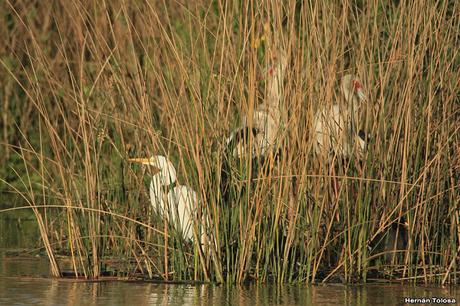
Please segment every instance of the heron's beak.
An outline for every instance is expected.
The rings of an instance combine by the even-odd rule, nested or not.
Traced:
[[[154,174],[155,174],[161,171],[162,170],[155,166],[154,166],[149,158],[129,158],[128,161],[136,163],[139,163],[143,165],[148,165],[152,167],[152,170]]]
[[[367,102],[367,98],[362,89],[358,89],[356,93],[358,97],[360,100],[365,102],[366,100]]]
[[[128,161],[137,163],[146,164],[150,164],[150,159],[148,158],[129,158]]]

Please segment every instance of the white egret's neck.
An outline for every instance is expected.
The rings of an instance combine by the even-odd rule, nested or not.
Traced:
[[[159,169],[160,170],[155,176],[159,177],[160,181],[163,185],[170,185],[175,183],[177,178],[176,171],[173,165],[166,157],[159,155],[155,156],[153,156],[150,160],[150,165],[155,167]]]
[[[285,52],[282,50],[278,52],[277,57],[272,58],[272,64],[268,67],[267,72],[267,99],[268,103],[272,106],[278,106],[282,98],[283,92],[283,86],[284,76],[287,64],[287,57]]]
[[[352,83],[353,83],[354,76],[352,75],[345,75],[342,79],[341,86],[342,92],[344,96],[348,106],[355,104],[358,102],[354,94],[353,87]]]

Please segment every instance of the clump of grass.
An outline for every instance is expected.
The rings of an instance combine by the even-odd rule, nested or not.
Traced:
[[[407,1],[366,3],[359,1],[305,3],[291,0],[284,4],[267,1],[258,3],[219,2],[191,4],[138,2],[128,5],[122,2],[69,3],[61,0],[52,5],[2,2],[2,33],[5,43],[0,46],[0,71],[2,108],[0,162],[12,165],[2,170],[2,188],[15,190],[22,195],[40,223],[40,233],[56,277],[61,273],[54,254],[63,250],[70,255],[75,273],[89,278],[102,276],[106,257],[118,258],[120,275],[141,275],[169,280],[205,280],[240,283],[247,280],[286,282],[309,282],[338,279],[348,282],[365,280],[376,267],[386,277],[425,283],[457,283],[459,242],[459,105],[458,4],[455,0],[432,3]],[[278,143],[280,158],[269,160],[253,176],[251,158],[240,161],[230,196],[224,202],[220,189],[224,139],[240,120],[241,115],[252,111],[264,93],[264,81],[261,72],[267,63],[267,50],[283,44],[290,56],[282,106],[283,130]],[[315,110],[338,100],[338,79],[348,71],[361,76],[370,101],[360,111],[360,128],[371,136],[365,158],[340,165],[312,155],[311,127]],[[195,230],[206,233],[207,245],[183,241],[169,225],[152,212],[147,195],[146,172],[127,163],[128,152],[145,155],[164,154],[173,161],[183,183],[192,186],[200,195],[197,210],[204,218],[204,226],[197,220]],[[396,222],[407,223],[407,240],[390,262],[372,250],[378,238],[390,232]],[[396,253],[390,247],[379,253]],[[269,32],[273,40],[261,40]]]

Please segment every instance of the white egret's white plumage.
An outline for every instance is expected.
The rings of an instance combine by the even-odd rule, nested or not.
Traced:
[[[172,163],[164,156],[159,155],[149,158],[133,158],[128,160],[151,166],[154,172],[150,185],[150,198],[152,206],[162,217],[167,217],[174,226],[182,233],[184,238],[193,239],[193,235],[192,224],[193,224],[192,213],[196,209],[198,201],[196,192],[190,187],[177,184],[177,180],[176,171]]]
[[[193,232],[192,227],[193,221],[191,217],[193,212],[197,206],[198,200],[196,192],[188,186],[178,185],[169,191],[167,195],[168,203],[170,204],[170,213],[174,221],[175,220],[179,221],[174,223],[179,225],[184,236],[190,239],[193,239]],[[172,210],[176,209],[177,207],[177,211],[171,211]],[[178,218],[175,218],[176,214]]]
[[[267,79],[266,88],[266,94],[265,101],[254,109],[252,116],[244,116],[242,126],[233,131],[226,141],[226,146],[231,149],[233,157],[241,157],[245,154],[249,153],[255,156],[264,156],[267,152],[274,144],[278,136],[281,125],[281,117],[279,107],[282,96],[282,92],[284,75],[287,64],[287,55],[282,51],[280,51],[278,57],[273,57],[272,62],[266,70]],[[250,149],[247,148],[249,141],[248,137],[251,132],[252,136],[252,145]]]
[[[323,152],[327,154],[335,153],[343,157],[350,157],[355,152],[361,155],[365,148],[365,140],[359,133],[357,129],[357,120],[360,101],[365,101],[366,99],[360,80],[354,75],[346,75],[342,78],[341,89],[345,99],[345,103],[334,104],[330,107],[322,108],[316,112],[313,125],[314,129],[314,152],[318,155]]]
[[[151,203],[153,208],[158,212],[163,213],[166,207],[164,203],[165,199],[164,194],[164,186],[170,186],[176,182],[176,171],[174,167],[170,161],[166,157],[159,155],[148,158],[142,158],[130,159],[130,161],[137,162],[154,167],[155,168],[151,170],[155,172],[152,176],[149,190]]]

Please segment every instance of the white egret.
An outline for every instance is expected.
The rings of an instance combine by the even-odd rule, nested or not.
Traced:
[[[267,78],[266,89],[266,96],[265,101],[254,109],[252,116],[244,116],[242,126],[234,130],[226,140],[226,146],[230,151],[234,157],[241,157],[245,154],[249,153],[253,156],[264,156],[274,144],[278,136],[281,125],[281,117],[279,107],[282,97],[282,93],[284,74],[287,64],[287,57],[284,51],[279,51],[278,57],[274,56],[271,60],[272,62],[268,67],[266,71]],[[252,135],[252,144],[251,148],[246,147],[250,144],[249,137],[250,132]]]
[[[150,158],[132,158],[128,161],[139,163],[153,167],[153,173],[150,185],[150,199],[153,209],[164,217],[168,218],[178,231],[182,234],[184,238],[193,239],[193,213],[197,207],[198,200],[196,192],[188,186],[178,185],[177,182],[176,171],[172,163],[164,156],[158,155]]]
[[[366,97],[364,93],[361,81],[355,76],[350,74],[343,76],[341,84],[341,89],[345,99],[345,103],[334,104],[330,107],[322,108],[316,112],[313,125],[314,129],[314,137],[313,141],[314,151],[318,156],[323,151],[327,154],[333,153],[346,158],[351,156],[356,151],[360,156],[364,151],[366,142],[363,133],[356,130],[359,105],[361,101],[366,101]],[[357,147],[357,151],[353,150]]]

